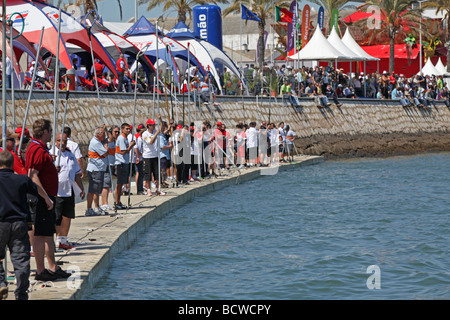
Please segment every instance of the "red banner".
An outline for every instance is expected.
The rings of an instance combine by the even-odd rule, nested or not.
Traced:
[[[304,48],[308,41],[309,35],[310,12],[310,7],[309,5],[305,5],[303,9],[302,16],[302,25],[301,34],[302,44],[302,48]]]

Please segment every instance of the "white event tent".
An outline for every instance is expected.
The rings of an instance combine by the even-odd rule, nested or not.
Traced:
[[[349,48],[367,61],[379,61],[380,59],[372,56],[366,53],[359,45],[354,39],[351,34],[349,28],[347,28],[345,33],[343,37],[342,38],[342,42]]]
[[[343,54],[348,57],[349,57],[349,60],[356,61],[362,61],[367,60],[366,58],[355,52],[351,49],[343,42],[339,36],[337,31],[334,25],[327,40],[329,41],[331,45]]]
[[[442,75],[442,73],[437,69],[436,69],[431,61],[432,60],[428,58],[428,59],[421,72],[426,76],[426,75],[430,76],[435,75]]]
[[[441,59],[440,57],[437,63],[436,62],[435,68],[443,75],[447,73],[447,69],[444,65],[441,60]]]
[[[298,52],[293,55],[289,56],[289,59],[296,60],[306,60],[329,61],[335,61],[337,65],[337,61],[347,61],[353,59],[341,52],[332,45],[325,37],[320,29],[321,28],[316,28],[315,32],[305,47]]]

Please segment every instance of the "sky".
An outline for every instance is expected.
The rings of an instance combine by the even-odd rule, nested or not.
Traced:
[[[99,14],[102,15],[104,20],[110,22],[126,22],[135,15],[135,1],[131,0],[121,0],[122,10],[122,21],[120,18],[118,0],[97,0],[98,10]],[[148,18],[156,18],[160,16],[163,12],[163,5],[158,6],[150,11],[147,11],[148,4],[144,4],[139,6],[138,7],[138,18],[143,15]],[[318,8],[318,6],[307,1],[299,1],[299,6],[303,6],[308,3],[311,7]],[[177,17],[177,12],[172,9],[168,12],[170,17]],[[229,6],[229,4],[218,4],[223,9]],[[69,3],[69,0],[63,0],[63,3]],[[355,2],[348,3],[355,5]]]

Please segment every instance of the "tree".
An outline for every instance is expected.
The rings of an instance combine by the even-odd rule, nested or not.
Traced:
[[[422,2],[422,8],[431,8],[436,9],[436,14],[440,13],[440,12],[444,14],[444,18],[447,22],[447,28],[446,33],[445,46],[447,49],[447,72],[450,72],[450,0],[433,0],[431,1],[426,1]]]
[[[418,33],[419,25],[422,24],[421,19],[421,14],[422,10],[419,8],[412,8],[410,0],[370,0],[358,8],[366,8],[370,6],[378,6],[380,9],[380,21],[381,25],[380,29],[373,30],[374,32],[383,33],[387,33],[389,40],[390,48],[389,69],[390,73],[394,71],[395,61],[395,47],[396,39],[399,33],[404,33],[405,29],[409,33],[412,31]]]
[[[187,13],[192,20],[192,7],[195,5],[206,5],[210,3],[216,4],[219,3],[225,3],[229,0],[210,0],[212,1],[206,0],[140,0],[139,4],[149,3],[147,10],[149,11],[159,5],[164,4],[163,11],[167,14],[171,13],[169,9],[175,10],[178,14],[178,22],[181,21],[186,24]]]
[[[97,2],[96,0],[77,0],[75,1],[74,1],[73,5],[77,6],[81,6],[84,8],[84,12],[85,14],[93,10],[97,10],[98,9]],[[51,0],[46,1],[60,8],[63,1],[61,0],[55,0],[53,1]],[[117,1],[119,8],[119,12],[120,18],[122,21],[122,7],[121,2],[122,1],[118,0]],[[63,6],[66,8],[71,5],[72,5],[72,1],[71,1]]]
[[[245,5],[248,9],[257,15],[260,20],[258,22],[259,39],[258,43],[259,47],[259,59],[258,64],[261,70],[263,65],[265,54],[264,35],[266,20],[270,18],[274,18],[274,6],[282,7],[286,7],[289,2],[284,0],[283,1],[279,0],[233,0],[232,4],[223,11],[223,15],[224,17],[233,12],[241,12],[241,4]]]

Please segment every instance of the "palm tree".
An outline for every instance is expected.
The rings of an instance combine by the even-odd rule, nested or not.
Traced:
[[[410,29],[408,33],[412,31],[418,33],[419,31],[419,25],[422,24],[421,19],[421,14],[422,10],[418,8],[412,8],[410,0],[370,0],[358,8],[366,8],[369,6],[377,6],[380,8],[381,24],[381,28],[378,30],[374,30],[374,32],[383,33],[387,33],[389,39],[390,45],[389,71],[393,73],[395,64],[395,45],[398,34],[405,31],[405,27]]]
[[[75,0],[73,4],[74,5],[78,6],[82,6],[84,9],[84,14],[88,13],[93,10],[97,10],[98,9],[97,2],[96,0]],[[63,1],[61,0],[54,0],[52,1],[50,0],[46,2],[48,2],[58,7],[58,9],[61,5]],[[122,1],[118,0],[117,1],[119,8],[120,19],[122,20],[122,7],[121,2]],[[70,2],[62,7],[66,8],[72,5],[72,1],[68,1]]]
[[[257,15],[260,20],[258,22],[259,39],[258,43],[259,47],[259,59],[258,64],[261,69],[264,61],[265,52],[264,39],[264,35],[266,20],[270,18],[274,18],[274,11],[275,6],[282,7],[287,7],[289,2],[285,0],[233,0],[232,4],[223,11],[223,15],[224,17],[233,12],[240,12],[241,8],[241,4],[245,5],[248,9]]]
[[[450,72],[450,0],[433,0],[431,1],[426,1],[422,2],[422,8],[431,8],[436,9],[436,14],[440,13],[440,12],[444,14],[444,19],[446,19],[447,23],[446,37],[445,46],[447,49],[447,72]]]
[[[318,5],[323,7],[325,12],[328,12],[329,16],[328,17],[331,23],[331,16],[333,9],[337,9],[339,11],[354,8],[354,5],[348,5],[348,3],[352,1],[350,0],[309,0],[310,2]],[[330,30],[331,32],[331,26],[330,28],[329,32]]]
[[[164,4],[163,10],[166,14],[170,13],[169,9],[175,10],[178,14],[178,22],[181,21],[186,24],[186,19],[188,14],[192,20],[192,7],[195,5],[206,5],[210,3],[216,4],[219,3],[225,3],[229,0],[164,0],[166,1],[158,0],[139,0],[139,4],[149,3],[147,10],[149,11],[159,5]]]

